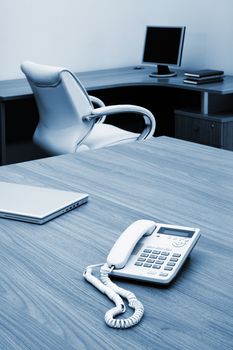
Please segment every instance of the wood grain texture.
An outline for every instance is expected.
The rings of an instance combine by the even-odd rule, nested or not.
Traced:
[[[233,220],[232,214],[233,194],[233,156],[231,152],[164,137],[141,143],[135,143],[72,155],[68,155],[1,167],[0,180],[70,190],[87,192],[91,195],[88,203],[41,226],[0,218],[0,349],[28,349],[33,350],[76,349],[130,349],[225,350],[232,349],[233,319],[233,298],[232,294],[233,276],[232,266]],[[140,324],[129,330],[114,330],[107,327],[103,321],[104,314],[113,304],[85,281],[82,274],[86,265],[104,262],[109,250],[122,231],[135,220],[143,218],[168,223],[200,227],[202,236],[189,259],[173,283],[168,287],[159,287],[155,285],[123,280],[118,281],[119,285],[133,291],[144,304],[145,316]]]

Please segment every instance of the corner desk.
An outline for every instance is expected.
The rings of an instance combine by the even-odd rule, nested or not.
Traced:
[[[0,218],[0,348],[8,350],[111,350],[146,350],[150,349],[171,350],[232,350],[233,320],[233,295],[232,291],[233,273],[232,265],[233,223],[232,209],[233,205],[233,152],[166,137],[157,137],[144,142],[121,145],[93,151],[48,158],[0,167],[0,180],[67,190],[88,192],[90,196],[88,203],[43,225],[32,224]],[[145,314],[141,322],[133,328],[124,330],[114,330],[105,325],[104,313],[114,305],[83,278],[82,273],[87,265],[104,262],[109,251],[120,234],[130,224],[137,219],[149,219],[154,221],[200,228],[202,236],[174,281],[167,287],[118,279],[117,284],[134,292],[145,307]]]
[[[148,75],[155,69],[150,66],[141,66],[141,70],[134,67],[126,67],[77,73],[77,75],[88,91],[96,94],[100,91],[105,91],[118,88],[155,87],[161,90],[166,88],[166,91],[162,98],[162,108],[168,104],[167,91],[171,91],[174,96],[174,100],[179,100],[179,103],[174,102],[171,108],[175,109],[175,137],[201,143],[204,143],[221,148],[233,150],[233,76],[225,76],[224,81],[220,83],[203,84],[196,86],[190,85],[183,83],[184,71],[178,69],[176,77],[168,78],[152,78]],[[11,101],[17,101],[32,97],[32,92],[26,79],[17,79],[15,80],[0,81],[0,164],[5,164],[6,160],[6,126],[7,116],[5,105]],[[160,101],[155,101],[156,92],[149,107],[153,109],[155,104]],[[141,104],[136,97],[133,103]],[[17,117],[24,119],[23,114]],[[122,103],[121,97],[117,103]],[[125,102],[132,103],[130,99]],[[173,93],[178,90],[177,95]]]

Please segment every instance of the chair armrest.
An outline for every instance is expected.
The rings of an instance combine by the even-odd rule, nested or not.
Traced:
[[[105,107],[105,106],[104,102],[100,99],[94,96],[90,96],[89,94],[89,97],[92,103],[96,104],[99,107]],[[96,123],[103,123],[105,121],[106,117],[106,115],[103,115],[103,116],[98,119],[97,119]]]
[[[145,125],[144,129],[140,135],[138,136],[137,140],[144,140],[152,136],[153,136],[156,126],[156,121],[152,113],[148,110],[146,108],[134,105],[114,105],[112,106],[108,106],[97,108],[93,110],[91,115],[85,116],[84,119],[89,120],[93,119],[94,118],[98,118],[104,115],[120,114],[127,113],[135,113],[141,115],[144,119]]]

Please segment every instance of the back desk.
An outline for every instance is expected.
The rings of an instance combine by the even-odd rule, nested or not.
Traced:
[[[176,77],[163,79],[159,78],[153,78],[149,77],[149,73],[155,69],[147,66],[142,66],[142,69],[135,69],[135,67],[126,67],[85,72],[78,73],[77,75],[89,92],[97,93],[101,90],[106,90],[126,87],[130,88],[137,87],[155,87],[159,89],[168,89],[172,91],[179,90],[179,97],[181,108],[183,105],[187,106],[187,102],[185,101],[187,97],[185,93],[190,92],[192,96],[188,103],[188,109],[195,108],[201,113],[207,116],[209,112],[221,111],[229,109],[233,111],[233,104],[232,100],[233,88],[233,76],[226,76],[223,83],[206,84],[197,86],[189,85],[183,83],[183,77],[184,71],[179,70]],[[7,112],[6,105],[13,101],[22,100],[31,97],[32,93],[30,87],[25,79],[15,79],[17,80],[0,81],[0,164],[6,163],[6,132]],[[166,94],[161,103],[163,108],[169,103]],[[189,106],[190,101],[192,100],[194,95],[197,102],[195,106]],[[22,120],[24,116],[19,114],[18,118]],[[153,105],[148,107],[153,107]]]
[[[87,349],[141,350],[152,349],[207,350],[232,349],[233,319],[232,267],[233,225],[232,207],[233,201],[233,153],[166,137],[158,137],[142,143],[134,143],[78,154],[72,154],[1,167],[0,180],[69,190],[89,192],[90,198],[88,203],[41,226],[8,220],[0,218],[0,349],[62,350]],[[134,292],[144,305],[145,314],[140,324],[131,329],[115,331],[104,324],[104,314],[113,304],[83,279],[82,272],[87,265],[104,262],[111,247],[122,231],[133,221],[144,218],[166,223],[200,227],[202,236],[187,262],[171,285],[163,288],[155,285],[124,280],[116,281],[119,285]]]

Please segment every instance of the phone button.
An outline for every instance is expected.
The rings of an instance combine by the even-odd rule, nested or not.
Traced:
[[[172,244],[173,246],[178,247],[183,247],[186,243],[186,241],[184,240],[176,240],[178,241],[174,241]]]
[[[138,266],[142,266],[144,264],[141,262],[135,262],[134,266],[135,265]]]
[[[162,256],[160,255],[158,259],[162,260],[166,260],[168,258],[166,256]]]
[[[136,260],[139,262],[141,261],[142,262],[146,261],[146,258],[140,257]]]
[[[143,267],[149,267],[147,268],[152,267],[152,264],[150,263],[145,263],[144,262]]]
[[[160,269],[161,267],[161,265],[153,265],[152,268],[156,269]]]
[[[154,250],[153,249],[152,254],[160,254],[161,251],[159,250]]]
[[[149,257],[149,254],[147,253],[143,253],[139,256],[144,257]]]
[[[143,253],[151,253],[152,251],[152,249],[145,249],[144,248]]]
[[[160,260],[156,260],[156,264],[160,264],[160,265],[164,264],[164,261]]]
[[[172,257],[172,259],[171,257],[169,261],[173,262],[177,262],[178,260],[178,258],[176,258]]]
[[[172,257],[176,257],[177,258],[181,257],[181,254],[179,253],[174,253],[173,252]]]
[[[173,267],[167,266],[164,268],[164,270],[171,271],[173,270]]]
[[[158,255],[152,254],[150,256],[151,259],[157,259],[158,257]]]
[[[168,276],[168,273],[162,272],[158,275],[164,277]]]
[[[165,256],[169,256],[170,253],[168,252],[163,251],[162,250],[161,255]]]

